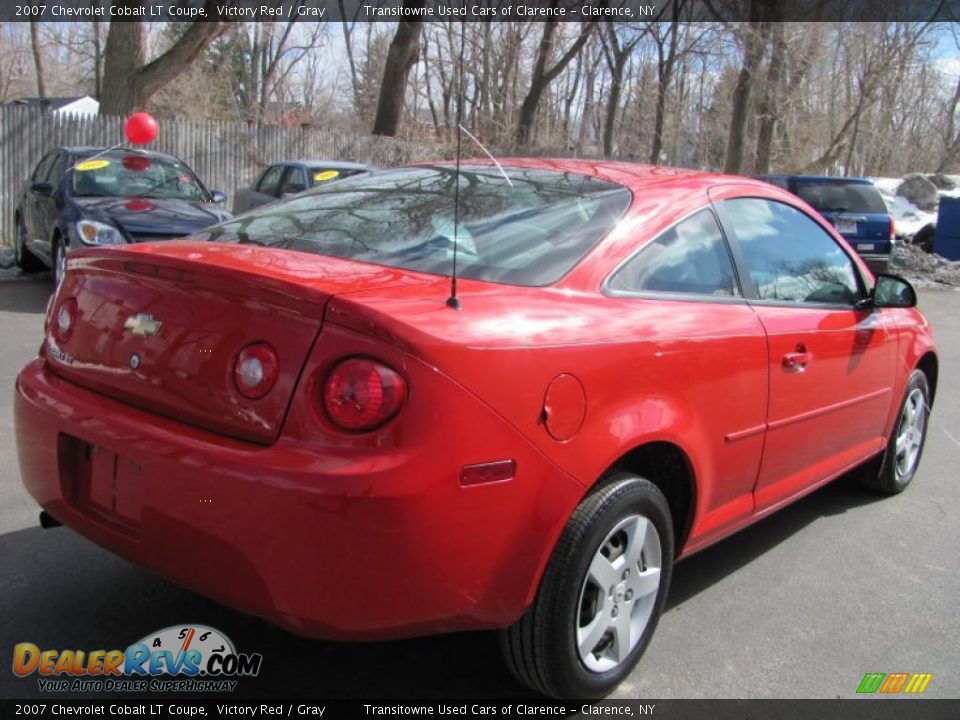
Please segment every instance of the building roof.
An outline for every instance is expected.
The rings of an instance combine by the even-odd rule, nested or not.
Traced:
[[[83,99],[90,98],[86,95],[63,97],[49,97],[42,99],[38,97],[29,97],[16,99],[7,104],[14,105],[22,105],[34,108],[48,108],[52,110],[57,110]]]

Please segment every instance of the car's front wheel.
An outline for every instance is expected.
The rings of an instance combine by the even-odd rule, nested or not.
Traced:
[[[67,247],[62,237],[58,236],[54,241],[53,251],[54,263],[54,287],[58,289],[66,272],[67,252]]]
[[[667,498],[652,482],[636,476],[620,474],[604,482],[581,502],[566,525],[546,569],[533,605],[517,623],[501,632],[501,649],[512,672],[523,682],[538,691],[554,697],[595,698],[608,694],[635,666],[651,638],[664,605],[670,581],[674,551],[673,527]]]
[[[907,384],[897,421],[882,459],[879,472],[871,472],[868,465],[867,474],[862,476],[862,483],[870,489],[889,494],[895,494],[904,490],[916,474],[925,443],[930,409],[930,393],[928,380],[924,372],[916,368],[912,373]]]

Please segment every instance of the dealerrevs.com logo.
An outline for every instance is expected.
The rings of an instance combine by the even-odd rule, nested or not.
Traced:
[[[22,642],[13,647],[13,674],[25,678],[37,673],[39,690],[47,692],[227,692],[235,690],[239,677],[257,677],[262,663],[262,655],[258,653],[239,653],[230,639],[214,628],[196,624],[169,627],[149,635],[121,650],[72,650],[42,649],[32,642]]]

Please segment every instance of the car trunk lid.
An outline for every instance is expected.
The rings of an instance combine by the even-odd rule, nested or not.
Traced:
[[[320,331],[325,305],[333,294],[396,280],[392,269],[274,249],[213,243],[173,243],[77,252],[70,255],[70,268],[53,305],[45,353],[56,373],[88,389],[153,412],[240,439],[266,443],[276,440],[304,362]],[[234,366],[240,350],[254,342],[271,344],[279,360],[276,385],[262,398],[250,399],[239,393],[234,380]],[[56,331],[58,309],[71,299],[76,302],[76,318],[69,332],[60,338]]]

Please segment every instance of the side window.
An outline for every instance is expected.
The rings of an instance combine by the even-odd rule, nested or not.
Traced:
[[[828,233],[804,213],[786,204],[757,198],[739,198],[725,201],[724,207],[743,253],[748,272],[757,289],[759,299],[800,303],[854,304],[860,295],[853,262]]]
[[[305,173],[302,167],[289,167],[283,181],[281,188],[281,194],[286,194],[302,192],[307,189]]]
[[[43,182],[48,174],[50,166],[57,154],[57,151],[51,151],[41,159],[39,163],[36,166],[30,178],[31,182]]]
[[[258,192],[276,196],[278,192],[279,183],[284,169],[284,165],[276,165],[271,167],[262,175],[257,188]]]
[[[662,292],[731,297],[739,294],[733,266],[726,244],[712,211],[706,208],[687,218],[657,237],[615,273],[608,285],[611,290],[634,292]]]
[[[58,152],[47,176],[47,182],[51,183],[56,188],[59,186],[65,169],[66,161],[66,154],[62,152]]]

